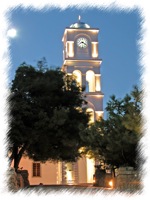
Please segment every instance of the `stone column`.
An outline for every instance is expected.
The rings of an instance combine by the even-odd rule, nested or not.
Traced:
[[[78,170],[78,162],[74,162],[73,164],[72,162],[73,171],[73,175],[74,177],[73,176],[74,182],[74,184],[78,184],[79,183]]]
[[[82,74],[82,87],[87,87],[86,86],[86,74]],[[85,88],[85,89],[86,89],[87,88]]]
[[[65,162],[62,162],[62,184],[66,184],[67,182],[67,181],[66,178],[67,180],[66,175],[66,167]]]

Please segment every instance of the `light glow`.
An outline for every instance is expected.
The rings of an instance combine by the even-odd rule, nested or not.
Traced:
[[[96,115],[96,119],[98,120],[99,118],[103,117],[103,111],[95,111]]]
[[[86,88],[86,92],[95,92],[95,75],[93,71],[90,70],[86,72],[86,83],[87,81]]]
[[[73,179],[72,178],[72,172],[71,171],[67,171],[66,173],[67,179],[68,184],[71,184]]]
[[[92,42],[92,57],[96,58],[97,56],[98,58],[98,47],[97,49],[98,45],[98,42]]]
[[[94,33],[98,33],[100,31],[98,30],[89,30]]]
[[[94,123],[94,110],[91,108],[89,108],[85,111],[90,114],[89,124]]]
[[[113,187],[113,181],[111,181],[113,180],[109,181],[108,185],[109,183],[109,186]]]
[[[73,182],[73,174],[72,163],[66,163],[66,174],[67,182],[68,184],[72,184]]]
[[[86,158],[87,164],[87,183],[93,183],[93,174],[95,173],[95,169],[94,165],[95,163],[94,159],[89,159],[88,157]]]
[[[69,57],[73,57],[74,55],[74,42],[72,41],[70,41],[68,42],[69,46],[69,53],[68,51]]]
[[[80,71],[79,70],[75,70],[74,72],[73,70],[73,75],[75,75],[77,83],[79,83],[80,86],[82,86],[82,76]]]
[[[101,91],[100,82],[100,75],[95,75],[96,83],[96,91]]]

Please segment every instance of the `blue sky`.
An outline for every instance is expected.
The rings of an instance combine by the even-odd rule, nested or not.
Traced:
[[[89,9],[72,9],[70,8],[63,11],[56,9],[38,11],[26,9],[21,9],[12,10],[10,20],[10,28],[13,27],[17,29],[18,33],[17,38],[10,39],[11,67],[9,71],[9,80],[11,81],[14,77],[15,71],[20,64],[25,61],[27,63],[36,66],[37,61],[43,57],[45,57],[48,63],[48,66],[62,66],[63,60],[62,53],[63,47],[62,42],[62,38],[65,28],[78,21],[78,15],[82,15],[80,20],[88,24],[93,28],[100,28],[99,37],[99,56],[103,61],[101,67],[102,91],[104,94],[104,110],[111,94],[115,94],[119,98],[123,97],[125,94],[130,92],[135,84],[140,86],[140,75],[139,54],[138,40],[140,39],[140,15],[135,9],[130,12],[115,10],[107,11],[109,10]]]

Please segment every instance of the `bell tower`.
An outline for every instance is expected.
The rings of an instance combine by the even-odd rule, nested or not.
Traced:
[[[66,27],[62,40],[63,44],[63,63],[62,70],[69,74],[74,74],[77,78],[77,80],[81,87],[85,87],[86,102],[87,101],[88,102],[87,107],[87,112],[91,112],[91,122],[93,122],[99,118],[99,117],[103,117],[103,96],[104,96],[101,90],[101,79],[100,68],[102,61],[99,57],[98,44],[99,46],[98,37],[99,29],[97,28],[92,28],[87,24],[83,22],[81,22],[81,20],[80,15],[78,21],[70,26],[71,27]]]
[[[90,114],[90,123],[92,123],[96,120],[103,116],[103,98],[104,96],[101,90],[101,79],[100,68],[102,61],[99,57],[98,44],[99,46],[98,38],[99,28],[91,28],[87,23],[81,22],[81,18],[79,17],[78,21],[70,26],[65,28],[64,34],[62,39],[63,45],[63,61],[62,70],[68,74],[72,75],[73,73],[76,77],[76,79],[80,86],[85,88],[84,92],[86,97],[87,104],[86,109]],[[75,184],[82,183],[93,183],[93,175],[95,171],[95,160],[91,159],[87,156],[81,158],[76,162],[71,164],[69,163],[62,163],[62,183],[71,183]]]

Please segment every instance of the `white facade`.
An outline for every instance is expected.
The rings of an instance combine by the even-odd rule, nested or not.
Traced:
[[[87,112],[90,112],[91,116],[90,122],[93,122],[103,116],[103,94],[101,91],[101,81],[100,66],[103,60],[99,59],[98,44],[99,46],[98,37],[99,29],[94,28],[90,28],[89,25],[79,21],[77,23],[73,24],[69,27],[66,28],[62,39],[63,45],[63,63],[62,70],[69,74],[74,74],[78,83],[80,84],[80,86],[85,88],[86,101],[88,102],[87,107]],[[76,170],[77,172],[76,179],[74,179],[74,183],[93,183],[93,175],[95,170],[94,166],[96,162],[92,159],[87,158],[89,157],[85,157],[81,159],[76,163]],[[68,178],[66,173],[66,179]]]
[[[88,102],[87,107],[87,112],[91,112],[91,122],[93,122],[100,117],[103,117],[103,94],[101,91],[101,81],[100,66],[102,61],[99,57],[98,46],[99,45],[98,38],[99,29],[94,28],[90,28],[88,24],[78,21],[78,22],[66,28],[62,40],[64,45],[63,52],[63,63],[62,70],[69,74],[73,74],[76,76],[77,80],[82,87],[85,87],[86,101]],[[33,162],[27,158],[22,158],[21,162],[19,167],[28,170],[29,174],[29,181],[31,185],[37,185],[41,183],[46,185],[55,184],[72,184],[93,183],[93,175],[95,171],[94,164],[95,166],[95,161],[87,157],[83,157],[74,163],[68,163],[60,162],[52,163],[47,161],[46,163]]]
[[[94,121],[100,117],[103,117],[103,94],[101,90],[101,81],[100,66],[103,60],[99,59],[98,44],[99,46],[98,37],[99,29],[94,28],[90,28],[90,26],[89,25],[79,21],[78,23],[73,24],[65,29],[64,35],[62,40],[64,45],[63,52],[63,63],[62,70],[69,74],[73,74],[77,77],[77,81],[79,82],[81,86],[86,88],[85,89],[86,99],[88,103],[88,107],[94,114]]]

